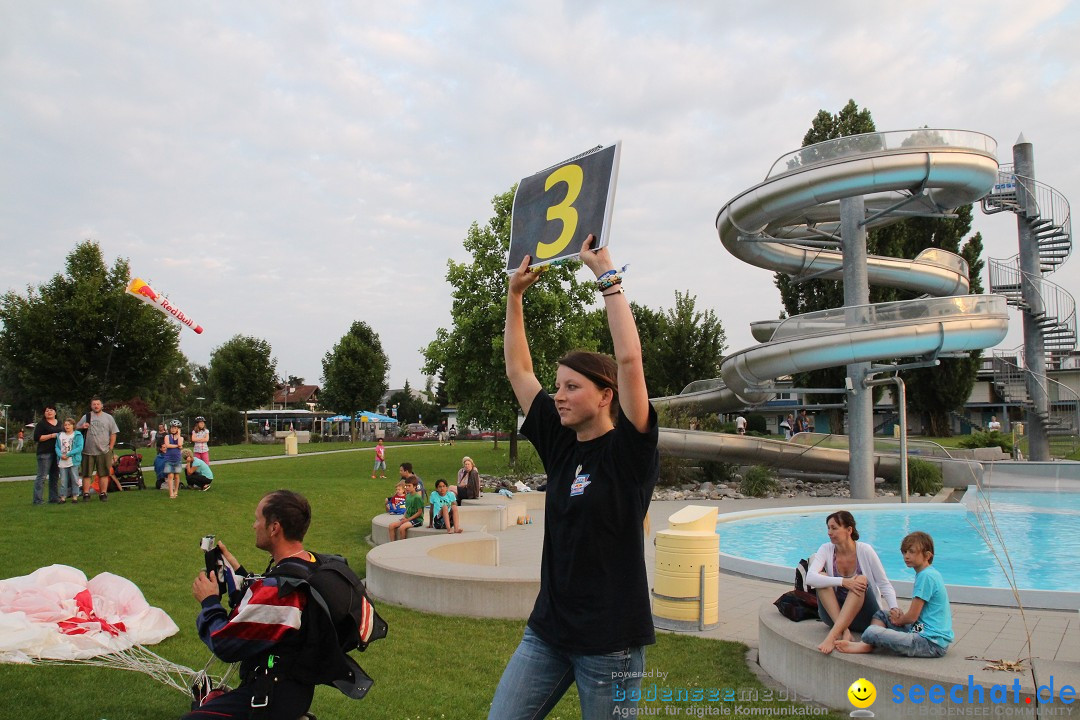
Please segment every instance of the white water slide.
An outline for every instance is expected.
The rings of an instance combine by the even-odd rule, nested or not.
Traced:
[[[725,249],[742,262],[801,278],[842,279],[844,261],[838,239],[841,199],[863,195],[867,212],[866,227],[876,227],[916,215],[937,215],[979,200],[997,181],[996,141],[984,134],[966,131],[921,129],[851,136],[809,146],[779,158],[763,181],[731,199],[719,212],[715,225]],[[719,378],[694,382],[678,395],[653,399],[654,405],[716,412],[758,405],[773,397],[772,381],[786,375],[854,363],[922,357],[988,348],[1001,342],[1009,329],[1005,297],[993,295],[969,295],[968,263],[953,253],[929,248],[913,260],[869,255],[866,262],[869,284],[913,290],[931,296],[907,301],[838,308],[753,325],[755,338],[764,342],[725,357]],[[847,451],[800,447],[778,441],[666,429],[661,432],[661,449],[683,457],[759,463],[830,472],[847,472]],[[876,466],[898,466],[879,457]]]

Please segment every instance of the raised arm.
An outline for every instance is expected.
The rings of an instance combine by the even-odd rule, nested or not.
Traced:
[[[643,368],[641,343],[631,309],[620,284],[602,292],[618,368],[619,402],[622,411],[640,433],[648,428],[649,401]],[[606,247],[591,250],[597,239],[591,234],[582,246],[581,259],[597,278],[616,268]]]
[[[510,278],[507,299],[504,333],[504,357],[506,373],[522,411],[527,415],[537,394],[541,389],[541,385],[534,373],[530,350],[525,332],[523,312],[523,293],[536,282],[540,274],[527,270],[531,258],[527,255],[523,259],[521,265]]]

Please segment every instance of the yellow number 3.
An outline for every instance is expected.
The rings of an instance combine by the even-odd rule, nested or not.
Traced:
[[[567,185],[566,197],[558,204],[547,209],[547,221],[558,220],[562,221],[562,231],[558,238],[552,243],[538,242],[536,256],[540,259],[546,259],[554,256],[563,251],[569,244],[575,233],[578,223],[578,212],[572,205],[577,199],[583,185],[583,171],[579,165],[570,164],[559,168],[546,178],[545,191],[550,190],[556,183],[563,182]]]

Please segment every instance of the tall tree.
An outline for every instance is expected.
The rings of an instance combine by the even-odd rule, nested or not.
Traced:
[[[437,425],[439,419],[441,407],[433,401],[430,395],[425,392],[414,392],[408,380],[406,380],[404,388],[390,395],[388,402],[390,406],[396,406],[396,416],[401,423],[408,423],[421,422],[429,426]]]
[[[644,371],[650,395],[654,397],[677,394],[693,381],[718,377],[723,353],[726,348],[726,334],[713,309],[701,311],[696,308],[696,296],[675,291],[675,308],[656,311],[632,301],[631,308],[634,315],[642,345]],[[595,333],[599,350],[613,355],[612,343],[603,309],[590,313],[591,331]]]
[[[442,377],[449,400],[457,404],[459,417],[465,422],[484,428],[507,431],[511,437],[510,457],[515,461],[518,407],[505,373],[503,354],[503,331],[508,280],[505,265],[509,244],[511,213],[514,193],[512,189],[492,199],[493,215],[485,226],[471,225],[463,244],[473,259],[466,263],[449,262],[446,278],[452,289],[452,329],[438,328],[435,339],[422,350],[425,358],[424,373]],[[524,299],[524,311],[534,366],[541,384],[550,387],[553,383],[557,359],[573,348],[591,349],[596,346],[589,333],[585,307],[595,299],[594,285],[575,278],[578,262],[549,268]]]
[[[320,394],[320,404],[334,412],[354,418],[358,412],[367,409],[374,410],[387,387],[387,375],[389,368],[389,361],[377,333],[365,322],[355,321],[347,332],[331,351],[327,352],[322,360],[323,384]],[[357,439],[357,422],[350,422],[352,441]]]
[[[247,412],[269,402],[273,394],[276,376],[276,360],[272,356],[270,343],[264,339],[237,335],[211,352],[208,377],[216,397],[226,404],[244,412],[244,442],[250,442],[247,421]]]
[[[24,296],[11,290],[0,297],[0,386],[5,387],[7,401],[21,411],[40,407],[44,401],[58,401],[81,407],[94,393],[110,400],[147,394],[184,361],[179,349],[179,327],[160,313],[125,293],[130,276],[127,259],[118,258],[107,268],[100,246],[89,239],[76,245],[66,258],[65,270],[38,287],[28,287]]]

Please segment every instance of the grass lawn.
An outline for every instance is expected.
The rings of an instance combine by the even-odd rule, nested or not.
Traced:
[[[215,445],[211,447],[211,461],[245,458],[280,456],[284,455],[284,443],[273,444]],[[30,443],[23,453],[8,452],[0,453],[0,477],[7,477],[33,475],[36,473],[36,455]],[[331,443],[307,443],[298,445],[299,454],[320,453],[352,449],[374,447],[374,442],[335,442]],[[144,467],[152,464],[155,453],[153,448],[139,447],[138,451],[142,454]],[[388,443],[387,448],[407,445],[411,447],[433,444],[437,447],[435,442],[422,441],[405,443]]]
[[[90,577],[108,570],[137,583],[151,604],[163,608],[181,628],[179,633],[151,649],[164,657],[192,668],[201,668],[210,656],[193,629],[197,607],[190,594],[191,579],[203,565],[198,543],[203,534],[216,533],[250,569],[262,570],[263,556],[253,546],[253,512],[258,499],[267,491],[284,486],[304,493],[312,503],[314,518],[305,546],[316,550],[339,553],[363,576],[371,521],[392,489],[393,479],[370,480],[371,451],[361,451],[217,466],[212,492],[184,492],[172,503],[166,493],[149,490],[110,494],[108,503],[30,507],[30,482],[0,483],[0,521],[5,530],[0,544],[5,558],[3,577],[22,575],[49,564],[62,563],[79,568]],[[357,658],[377,683],[364,701],[350,701],[331,688],[318,688],[313,710],[320,718],[451,719],[473,720],[484,717],[503,667],[520,639],[525,622],[435,616],[383,604],[378,608],[390,624],[390,634]],[[7,706],[19,709],[19,717],[44,720],[59,718],[130,720],[177,718],[187,709],[185,696],[143,675],[104,668],[0,665],[0,680]],[[765,693],[744,662],[745,646],[665,633],[647,653],[646,668],[668,674],[656,684],[673,688],[731,688],[744,693]],[[470,454],[484,473],[497,473],[506,467],[506,442],[493,451],[490,442],[472,442],[451,448],[432,445],[409,447],[388,446],[387,466],[410,460],[430,487],[439,476],[453,481],[462,455]],[[581,717],[573,690],[549,717],[568,719]],[[676,703],[682,717],[698,716],[709,703]],[[741,706],[789,703],[739,702]],[[344,449],[338,444],[311,449]]]

